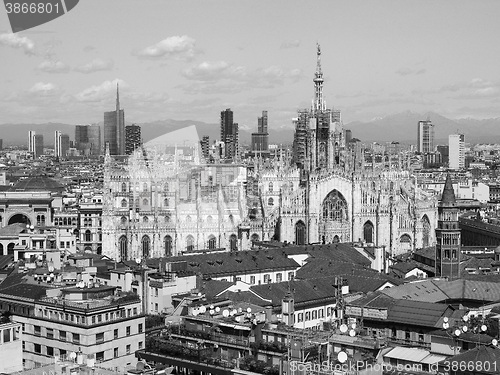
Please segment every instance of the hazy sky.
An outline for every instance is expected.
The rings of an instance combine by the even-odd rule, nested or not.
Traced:
[[[341,109],[344,122],[369,119],[407,110],[418,112],[434,111],[451,118],[469,117],[484,118],[500,116],[500,1],[418,0],[370,1],[226,0],[82,0],[71,12],[51,22],[17,34],[12,34],[5,9],[0,9],[0,123],[24,122],[39,123],[48,121],[81,124],[103,121],[103,110],[114,110],[116,82],[120,82],[120,95],[127,122],[139,123],[170,118],[218,122],[221,110],[231,108],[240,126],[254,129],[262,110],[268,110],[270,127],[289,127],[297,109],[309,107],[313,96],[313,79],[316,63],[316,42],[321,44],[327,106]]]

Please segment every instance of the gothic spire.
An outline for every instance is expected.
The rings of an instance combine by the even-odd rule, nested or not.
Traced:
[[[323,75],[321,67],[321,49],[319,43],[317,45],[317,66],[315,74],[313,81],[315,85],[315,96],[314,100],[313,111],[317,113],[318,112],[325,110],[325,105],[323,97]]]

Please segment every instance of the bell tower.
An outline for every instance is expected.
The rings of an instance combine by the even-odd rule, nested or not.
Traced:
[[[451,280],[460,278],[461,244],[461,233],[459,228],[458,215],[459,211],[456,204],[456,200],[450,176],[448,173],[446,180],[441,199],[438,206],[438,226],[436,230],[435,276],[440,277],[446,277]]]

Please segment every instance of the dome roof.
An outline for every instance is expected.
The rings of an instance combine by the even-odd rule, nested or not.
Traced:
[[[55,180],[43,175],[33,176],[20,180],[13,186],[11,190],[18,191],[44,191],[59,192],[64,190],[64,186]]]

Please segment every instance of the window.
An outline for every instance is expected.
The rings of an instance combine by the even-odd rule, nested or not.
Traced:
[[[276,282],[281,282],[282,280],[282,275],[281,273],[277,273],[276,276]]]
[[[142,252],[143,258],[149,258],[150,252],[150,240],[149,236],[146,235],[142,237]]]
[[[317,312],[315,309],[312,313],[312,318],[313,320],[317,319]]]
[[[97,333],[96,336],[96,342],[97,344],[105,342],[104,341],[104,334],[102,331],[101,333]]]
[[[126,328],[126,335],[129,336],[130,336],[131,332],[131,328],[132,327],[128,326]]]
[[[236,251],[238,250],[237,241],[237,236],[234,234],[233,233],[230,237],[230,250],[232,251]]]
[[[143,343],[141,340],[138,344],[138,348],[140,351],[143,347]]]
[[[100,351],[102,352],[97,352],[96,355],[95,359],[97,360],[95,361],[104,361],[104,351]]]
[[[305,315],[305,320],[308,321],[309,321],[311,316],[310,312],[306,312]]]
[[[299,313],[298,316],[298,322],[302,322],[304,318],[304,314],[303,313]]]
[[[47,355],[52,357],[53,355],[54,357],[54,348],[52,347],[47,346],[46,349],[46,353]]]
[[[210,234],[208,241],[208,249],[212,250],[216,248],[216,240],[215,236],[211,235]]]
[[[194,237],[192,235],[188,235],[186,239],[186,250],[189,252],[194,250]]]
[[[121,207],[124,208],[128,207],[127,206],[127,201],[126,199],[122,199],[121,203]],[[86,222],[86,219],[85,220]]]
[[[288,280],[293,280],[294,278],[294,274],[293,272],[289,272],[288,275]]]
[[[4,329],[3,332],[3,341],[4,343],[9,342],[11,341],[10,332],[12,331],[9,329]]]
[[[264,277],[264,283],[270,283],[271,281],[270,274],[265,274]]]
[[[54,338],[53,329],[51,328],[46,328],[46,337],[51,339]]]
[[[268,206],[273,206],[274,204],[274,200],[273,198],[269,198],[268,201]]]
[[[158,312],[158,307],[159,309],[158,303],[155,303],[155,311]]]
[[[131,349],[131,345],[129,343],[126,347],[126,354],[130,354]]]
[[[255,276],[250,276],[250,284],[253,284],[251,285],[255,284]]]
[[[142,323],[138,325],[138,332],[141,333],[143,332],[143,324]]]
[[[66,341],[66,331],[59,331],[59,339],[62,341]]]
[[[117,339],[118,337],[118,329],[114,329],[114,339]]]
[[[144,206],[148,205],[148,199],[143,199],[143,203],[142,201],[143,205],[146,205]]]
[[[34,335],[39,336],[41,335],[41,327],[36,325],[34,327]]]
[[[34,344],[34,352],[40,354],[41,354],[41,345],[39,344]]]
[[[114,358],[116,358],[120,355],[119,354],[118,348],[114,348]]]
[[[73,333],[73,343],[78,344],[80,343],[80,335],[75,333]]]

